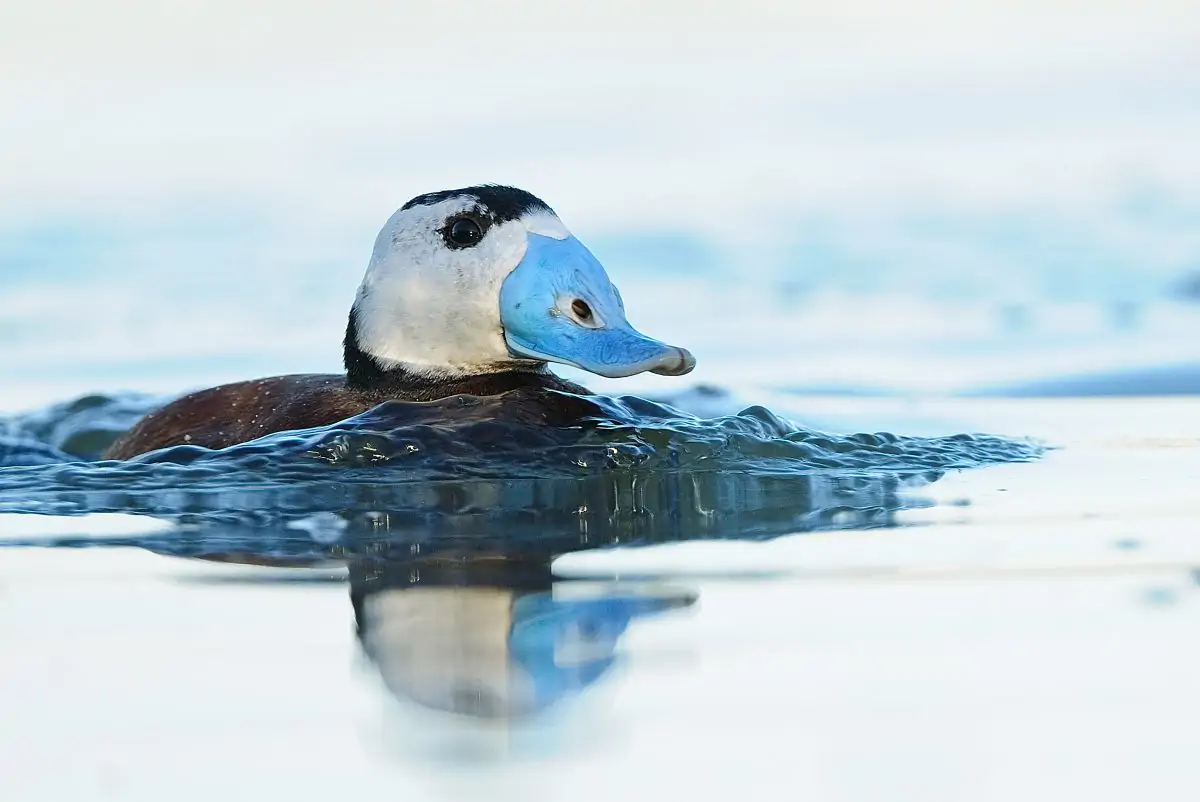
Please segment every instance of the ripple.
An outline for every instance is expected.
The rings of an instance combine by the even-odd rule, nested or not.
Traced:
[[[310,568],[312,573],[287,572],[287,581],[346,581],[361,649],[392,696],[421,707],[479,718],[508,719],[534,715],[590,688],[618,662],[620,637],[636,619],[687,609],[698,599],[695,590],[608,580],[590,582],[555,577],[554,561],[571,552],[713,539],[758,541],[809,531],[894,527],[899,511],[932,504],[919,491],[951,470],[1038,458],[1041,448],[1032,443],[980,434],[918,439],[885,432],[838,435],[800,427],[758,405],[722,417],[700,418],[663,403],[635,397],[564,396],[563,402],[583,412],[570,426],[534,426],[499,415],[505,399],[458,397],[430,403],[389,402],[332,426],[276,434],[221,450],[179,445],[124,461],[95,461],[105,446],[159,401],[151,398],[90,396],[0,423],[0,547],[137,548],[166,556],[254,566],[212,576],[214,581],[281,582],[280,569]]]
[[[143,397],[88,397],[0,423],[0,512],[79,516],[111,512],[154,516],[179,524],[178,529],[135,544],[180,555],[216,554],[229,549],[289,559],[323,559],[374,548],[377,541],[416,543],[477,542],[497,535],[557,542],[567,551],[585,544],[645,543],[711,537],[757,538],[816,529],[890,526],[896,510],[926,503],[908,493],[952,470],[1037,458],[1043,450],[1034,443],[987,435],[908,437],[885,432],[839,435],[800,427],[758,405],[722,417],[700,418],[660,402],[635,397],[563,396],[585,412],[575,425],[548,428],[495,417],[495,399],[457,397],[429,403],[386,402],[365,413],[330,426],[275,434],[218,451],[195,446],[170,447],[126,461],[93,461],[99,441],[116,436],[158,401]],[[82,536],[60,540],[59,545],[90,545]]]

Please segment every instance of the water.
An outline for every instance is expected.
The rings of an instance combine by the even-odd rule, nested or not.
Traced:
[[[442,484],[424,499],[352,473],[393,467],[335,468],[317,459],[292,479],[239,463],[236,449],[216,477],[184,479],[196,461],[147,461],[134,466],[164,470],[154,479],[98,462],[2,469],[41,481],[5,485],[6,509],[60,503],[62,516],[0,514],[0,631],[13,649],[0,670],[7,721],[0,739],[0,775],[13,798],[48,799],[90,792],[124,800],[254,793],[315,799],[333,792],[425,798],[609,798],[622,788],[638,797],[705,797],[742,788],[747,774],[818,797],[878,798],[903,785],[934,799],[1080,792],[1103,800],[1168,790],[1194,778],[1189,736],[1200,656],[1190,635],[1198,616],[1191,484],[1200,461],[1196,401],[913,401],[827,397],[809,403],[860,420],[878,420],[1027,434],[1060,446],[1034,460],[915,472],[915,463],[885,469],[793,467],[790,473],[717,471],[685,498],[639,491],[636,470],[576,471],[562,483],[541,474],[506,488],[484,476]],[[1018,439],[980,439],[1023,461],[1037,454]],[[963,458],[975,440],[913,440]],[[725,428],[769,431],[759,411]],[[470,497],[476,479],[493,494],[485,512]],[[44,470],[92,472],[74,485]],[[585,512],[559,502],[581,500],[606,503]]]
[[[898,512],[928,504],[913,492],[951,471],[1039,458],[1044,449],[1031,442],[986,435],[914,437],[884,433],[840,435],[799,427],[758,406],[719,418],[700,418],[654,400],[560,394],[560,403],[575,405],[581,421],[568,427],[534,427],[503,416],[510,397],[458,397],[430,403],[389,402],[338,424],[266,437],[220,450],[178,445],[122,462],[97,460],[114,438],[161,400],[131,396],[89,396],[0,422],[0,514],[84,517],[117,513],[163,524],[151,533],[0,535],[0,547],[138,549],[173,557],[294,569],[345,568],[360,646],[392,694],[430,709],[487,719],[510,720],[543,713],[601,680],[614,666],[619,638],[633,620],[691,606],[698,597],[690,590],[562,581],[553,571],[554,560],[570,553],[705,540],[761,540],[808,531],[895,526]]]
[[[758,539],[820,529],[893,525],[895,512],[921,502],[907,492],[939,479],[946,471],[1038,459],[1044,447],[1032,442],[987,435],[908,437],[886,433],[839,435],[799,427],[758,406],[720,418],[701,418],[645,398],[559,395],[582,412],[579,424],[542,429],[498,418],[508,399],[459,396],[435,403],[388,402],[348,420],[316,429],[279,433],[221,450],[179,445],[122,462],[95,460],[121,431],[156,402],[139,398],[90,396],[0,423],[0,513],[82,516],[115,513],[149,516],[174,525],[165,532],[133,539],[39,538],[32,543],[62,546],[136,546],[167,554],[212,557],[233,553],[256,562],[315,563],[378,558],[383,553],[419,548],[428,553],[534,553],[544,563],[563,553],[612,545],[676,542],[709,538]],[[9,538],[9,547],[32,542]]]

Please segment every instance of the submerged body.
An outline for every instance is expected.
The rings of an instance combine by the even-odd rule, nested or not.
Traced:
[[[586,407],[552,391],[585,395],[586,389],[549,373],[547,362],[559,362],[612,378],[648,371],[671,376],[688,373],[696,362],[688,351],[642,335],[627,322],[621,297],[594,256],[575,239],[545,202],[520,189],[486,185],[417,196],[395,213],[381,231],[349,317],[344,344],[345,374],[290,375],[224,385],[187,395],[146,416],[104,453],[106,459],[125,459],[165,447],[188,444],[217,450],[276,432],[324,426],[358,415],[386,401],[431,402],[462,395],[505,399],[475,411],[533,425],[556,426],[570,423]]]
[[[303,374],[274,377],[219,386],[189,394],[145,416],[105,452],[104,459],[126,459],[146,452],[177,445],[194,445],[216,450],[278,432],[330,425],[362,413],[388,401],[436,401],[459,395],[508,397],[499,414],[532,425],[566,425],[577,413],[569,400],[546,391],[551,390],[582,394],[588,390],[546,372],[521,371],[477,376],[431,383],[413,381],[408,387],[393,385],[385,390],[358,389],[348,386],[345,374]]]

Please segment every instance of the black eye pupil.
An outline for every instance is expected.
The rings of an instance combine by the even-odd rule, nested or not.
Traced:
[[[475,220],[465,217],[454,220],[449,229],[449,238],[453,244],[461,246],[470,246],[479,242],[484,237],[480,226]]]

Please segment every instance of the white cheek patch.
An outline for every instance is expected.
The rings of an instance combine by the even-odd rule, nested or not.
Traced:
[[[387,368],[402,365],[430,375],[483,373],[511,366],[514,360],[504,339],[499,306],[500,287],[526,254],[529,230],[561,240],[571,235],[552,213],[534,213],[519,220],[491,225],[478,245],[465,248],[448,247],[441,232],[448,217],[476,208],[478,200],[464,196],[396,212],[380,233],[357,300],[359,347]]]

